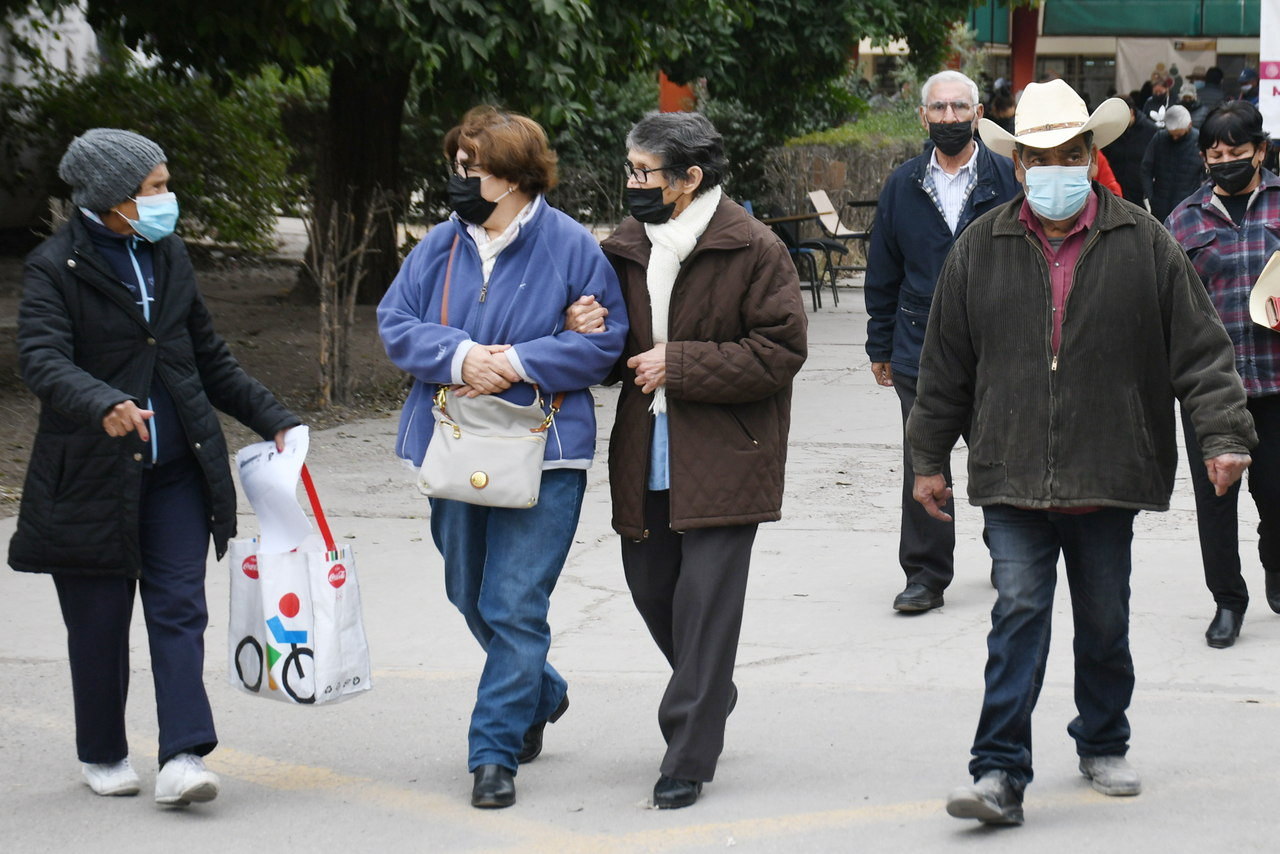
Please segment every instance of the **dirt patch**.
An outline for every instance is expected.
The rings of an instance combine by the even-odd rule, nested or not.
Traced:
[[[355,419],[397,413],[406,391],[403,374],[388,361],[376,330],[375,306],[359,306],[352,342],[352,363],[358,366],[356,403],[351,407],[318,408],[318,308],[294,303],[287,297],[295,285],[298,269],[295,264],[235,256],[197,248],[192,251],[199,283],[217,328],[242,366],[308,424],[320,430]],[[27,388],[19,373],[16,344],[16,316],[22,288],[22,259],[0,255],[0,517],[16,514],[39,413],[39,401]],[[233,419],[220,416],[232,451],[259,438]]]

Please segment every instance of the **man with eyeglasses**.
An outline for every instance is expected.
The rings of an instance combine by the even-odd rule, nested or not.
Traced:
[[[1014,198],[1020,190],[1009,158],[993,154],[974,137],[975,122],[984,115],[976,83],[957,71],[944,71],[930,77],[923,86],[919,120],[930,134],[924,153],[895,170],[881,191],[870,245],[864,293],[869,318],[866,348],[877,383],[898,392],[904,428],[915,401],[920,354],[938,273],[957,236],[979,216]],[[899,560],[908,582],[892,606],[901,613],[919,613],[940,607],[953,574],[955,524],[934,519],[912,498],[913,481],[911,449],[903,439],[902,515]],[[951,482],[949,464],[946,470],[947,484]]]

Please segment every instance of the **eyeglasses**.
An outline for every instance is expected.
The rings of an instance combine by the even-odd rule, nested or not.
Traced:
[[[962,101],[954,101],[950,102],[940,101],[936,101],[927,105],[927,112],[932,117],[941,118],[945,116],[949,107],[959,119],[964,119],[972,116],[974,108],[973,104]]]
[[[459,177],[465,179],[473,177],[477,177],[482,180],[492,176],[484,170],[479,165],[464,163],[455,161],[451,164],[447,164],[445,168],[446,177]]]
[[[628,178],[636,181],[641,184],[647,184],[650,174],[653,173],[674,170],[686,169],[690,167],[682,164],[665,165],[660,167],[644,168],[635,166],[629,161],[624,161],[623,168]]]

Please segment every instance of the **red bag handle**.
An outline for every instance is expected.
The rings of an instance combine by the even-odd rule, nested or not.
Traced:
[[[308,469],[304,463],[301,469],[301,477],[320,531],[328,551],[333,552],[337,551],[334,540],[320,504],[316,490]]]

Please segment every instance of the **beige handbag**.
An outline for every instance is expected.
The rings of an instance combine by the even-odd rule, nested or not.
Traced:
[[[449,387],[442,384],[437,390],[432,411],[435,427],[419,473],[418,488],[427,496],[492,507],[525,508],[536,506],[539,495],[547,432],[563,402],[564,393],[556,395],[549,413],[544,413],[541,393],[528,406],[512,403],[493,395],[483,395],[473,398],[448,395]],[[441,324],[448,325],[449,285],[453,260],[458,240],[456,235],[447,267],[444,287]]]

